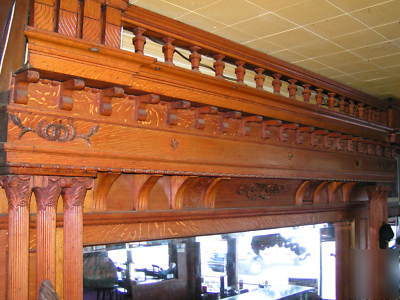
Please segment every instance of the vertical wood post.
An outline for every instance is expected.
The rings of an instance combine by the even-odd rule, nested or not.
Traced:
[[[385,291],[383,288],[383,278],[385,278],[384,274],[381,273],[385,271],[383,267],[384,257],[382,252],[379,247],[379,229],[387,220],[388,216],[387,207],[387,198],[391,187],[384,185],[376,185],[367,188],[368,198],[369,196],[369,217],[368,240],[368,245],[371,253],[370,274],[371,274],[369,279],[371,299],[385,299]]]
[[[349,273],[349,259],[350,255],[351,239],[351,222],[341,222],[334,224],[335,228],[336,250],[336,299],[341,300],[346,300],[350,299],[349,290],[349,282],[350,278]]]
[[[62,195],[64,202],[64,300],[83,300],[83,243],[82,239],[83,227],[82,220],[83,204],[87,190],[91,188],[93,184],[93,179],[89,178],[69,178],[64,180]]]
[[[55,177],[35,177],[33,191],[35,195],[37,203],[37,226],[36,230],[37,240],[36,269],[36,287],[38,292],[43,280],[50,280],[55,287],[56,283],[56,215],[57,201],[61,192],[61,188],[59,182],[59,178]]]
[[[8,286],[7,293],[8,295],[7,300],[28,300],[29,260],[29,208],[31,193],[31,176],[5,176],[0,181],[2,186],[5,190],[9,208],[8,212],[9,216],[8,225]]]

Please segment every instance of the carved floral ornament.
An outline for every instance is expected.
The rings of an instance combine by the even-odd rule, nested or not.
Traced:
[[[244,184],[238,187],[236,194],[246,196],[249,200],[253,201],[262,200],[268,200],[274,195],[278,194],[283,191],[285,187],[283,185],[277,184],[252,183],[250,184]]]
[[[39,121],[35,128],[32,128],[24,125],[19,117],[15,115],[10,114],[10,119],[16,126],[20,128],[20,132],[18,138],[21,139],[26,133],[30,132],[34,132],[40,137],[49,141],[64,142],[68,142],[72,141],[76,139],[82,139],[86,141],[90,146],[91,143],[90,138],[98,132],[100,128],[98,125],[91,128],[89,130],[86,134],[78,134],[76,128],[72,122],[64,119],[50,121],[44,120]]]

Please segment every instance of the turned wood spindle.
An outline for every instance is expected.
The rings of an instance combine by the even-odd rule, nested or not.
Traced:
[[[387,124],[388,120],[388,115],[387,111],[383,110],[381,110],[380,113],[380,122],[384,124]]]
[[[254,78],[256,84],[256,88],[259,89],[263,89],[264,84],[266,76],[263,74],[265,70],[262,68],[256,68],[255,70],[256,74]]]
[[[328,93],[328,108],[333,109],[335,107],[335,103],[336,99],[335,100],[336,93],[330,92],[332,93]]]
[[[213,65],[213,66],[215,70],[215,77],[219,78],[223,78],[223,73],[225,66],[225,62],[224,64],[223,60],[225,57],[226,56],[221,54],[217,54],[215,55],[214,56],[215,61]]]
[[[311,88],[310,90],[311,85],[309,84],[303,84],[303,87],[304,89],[302,93],[304,102],[308,103],[310,102],[311,92]]]
[[[297,89],[297,85],[296,84],[297,80],[295,79],[289,79],[288,82],[289,82],[288,89],[289,94],[289,98],[294,99],[296,98]]]
[[[364,110],[364,104],[362,103],[358,103],[358,117],[361,119],[363,119],[365,115]]]
[[[280,90],[281,90],[282,83],[280,79],[282,76],[282,75],[278,73],[275,73],[271,75],[274,79],[272,80],[273,92],[276,94],[280,94]]]
[[[190,53],[189,59],[191,63],[192,72],[193,71],[199,72],[199,68],[201,59],[201,54],[198,53],[199,50],[201,50],[201,47],[197,46],[192,46],[191,48],[190,46],[191,55]]]
[[[169,64],[173,64],[173,57],[175,49],[175,47],[173,44],[174,39],[170,37],[164,37],[163,40],[165,44],[164,45],[162,48],[162,49],[164,56],[164,62]]]
[[[345,113],[346,109],[346,105],[345,98],[344,96],[341,96],[339,102],[339,111],[343,113]]]
[[[8,203],[8,270],[7,279],[8,285],[7,292],[9,300],[28,300],[29,284],[29,235],[29,212],[31,193],[31,176],[21,176],[14,175],[10,176],[5,176],[0,179],[0,185],[4,188]]]
[[[65,178],[62,191],[62,195],[64,202],[64,284],[63,288],[64,292],[64,300],[83,300],[83,213],[83,204],[87,190],[91,188],[93,184],[93,179],[89,178]]]
[[[143,35],[146,31],[146,29],[140,27],[136,27],[133,31],[133,32],[135,35],[135,36],[132,40],[135,49],[135,53],[137,53],[143,55],[144,55],[144,47],[146,43],[146,37]]]
[[[354,115],[355,111],[355,105],[354,101],[351,100],[349,101],[348,112],[350,115]]]
[[[54,286],[56,282],[56,215],[57,201],[61,193],[61,187],[59,183],[59,178],[55,177],[46,177],[34,177],[39,179],[39,184],[35,184],[33,191],[34,192],[37,204],[37,221],[36,236],[37,243],[36,266],[36,287],[38,291],[43,281],[47,280],[51,281]]]
[[[316,98],[316,104],[319,106],[321,106],[323,102],[323,93],[322,95],[323,89],[318,88],[318,89],[315,90],[317,91]]]
[[[237,82],[242,84],[244,82],[244,78],[246,70],[244,67],[245,62],[238,60],[240,61],[236,61],[235,63],[237,67],[236,66],[235,71]]]

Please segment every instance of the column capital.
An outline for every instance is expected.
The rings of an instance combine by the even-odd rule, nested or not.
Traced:
[[[86,190],[93,188],[94,180],[93,178],[81,177],[67,177],[61,179],[62,192],[62,196],[64,201],[64,209],[68,209],[73,207],[82,206],[86,195]]]
[[[37,203],[37,208],[40,212],[40,210],[44,210],[48,207],[56,208],[58,199],[61,193],[61,178],[54,176],[35,176],[33,182],[33,191],[35,195]]]
[[[390,185],[382,184],[375,184],[377,185],[372,185],[367,187],[366,189],[369,199],[370,200],[376,198],[383,199],[381,198],[385,199],[387,198],[391,190],[392,189]]]
[[[6,175],[0,177],[0,186],[5,189],[6,196],[8,201],[9,209],[13,209],[17,207],[29,207],[29,205],[32,189],[32,176],[26,175]]]

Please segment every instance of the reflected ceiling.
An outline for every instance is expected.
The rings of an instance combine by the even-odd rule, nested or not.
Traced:
[[[381,98],[395,97],[400,99],[400,0],[381,1],[377,0],[130,0],[131,3],[224,37],[295,64]]]

